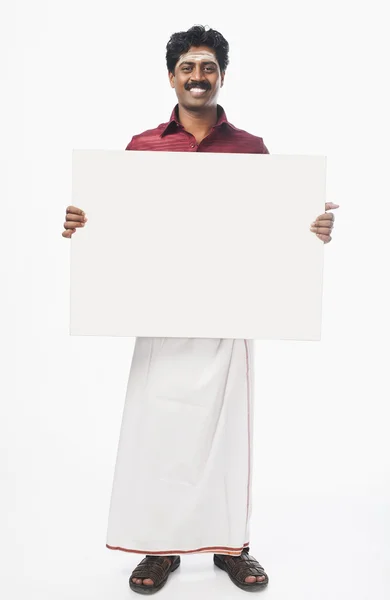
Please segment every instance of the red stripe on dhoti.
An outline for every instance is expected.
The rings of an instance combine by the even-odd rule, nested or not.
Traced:
[[[105,544],[108,549],[140,554],[151,555],[173,555],[186,554],[206,552],[210,552],[222,554],[227,554],[240,555],[243,549],[249,546],[249,542],[243,545],[243,547],[239,548],[226,547],[222,546],[217,546],[200,548],[192,550],[164,550],[158,551],[140,550],[128,549],[120,547],[115,547]]]

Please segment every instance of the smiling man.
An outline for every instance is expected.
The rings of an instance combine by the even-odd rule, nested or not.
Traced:
[[[129,583],[132,590],[145,594],[154,593],[164,586],[171,572],[179,566],[181,554],[213,553],[215,565],[227,572],[231,580],[243,590],[263,589],[268,583],[268,577],[263,568],[249,552],[252,480],[253,402],[253,340],[234,339],[137,338],[129,377],[112,492],[107,537],[107,548],[146,555],[131,575]],[[224,110],[217,102],[228,63],[229,44],[219,32],[196,25],[187,31],[173,34],[167,45],[166,59],[170,85],[175,90],[178,100],[169,121],[133,137],[126,150],[148,151],[268,153],[262,138],[237,128],[229,122]],[[325,212],[312,223],[311,230],[324,242],[330,242],[334,216]],[[85,225],[86,217],[81,209],[68,207],[63,237],[71,237],[77,228]],[[197,173],[189,175],[189,182],[205,194]],[[325,209],[338,207],[329,203]]]

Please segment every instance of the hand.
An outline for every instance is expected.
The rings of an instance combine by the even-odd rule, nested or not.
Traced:
[[[334,224],[334,214],[325,212],[325,213],[317,217],[317,218],[311,225],[310,230],[316,234],[318,238],[322,240],[324,243],[328,243],[332,240],[332,236],[330,234],[333,228]],[[329,202],[325,204],[325,209],[326,211],[334,209],[338,209],[339,205]]]
[[[63,231],[62,236],[66,238],[70,238],[76,232],[76,228],[84,226],[88,219],[83,211],[77,207],[69,206],[66,210],[66,220],[64,226],[65,230]]]

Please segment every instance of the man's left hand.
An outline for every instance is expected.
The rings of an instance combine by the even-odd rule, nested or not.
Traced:
[[[333,237],[330,235],[334,225],[334,214],[326,212],[320,215],[316,219],[311,225],[310,230],[316,234],[318,238],[322,240],[325,243],[329,243]],[[326,211],[334,209],[338,209],[339,205],[328,202],[325,205],[325,209]]]

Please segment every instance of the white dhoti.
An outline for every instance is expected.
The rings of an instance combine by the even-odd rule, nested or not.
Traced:
[[[107,548],[143,554],[167,555],[208,552],[238,555],[249,543],[249,522],[251,511],[252,434],[253,412],[253,340],[180,338],[137,338],[128,383],[114,477],[107,532]]]

